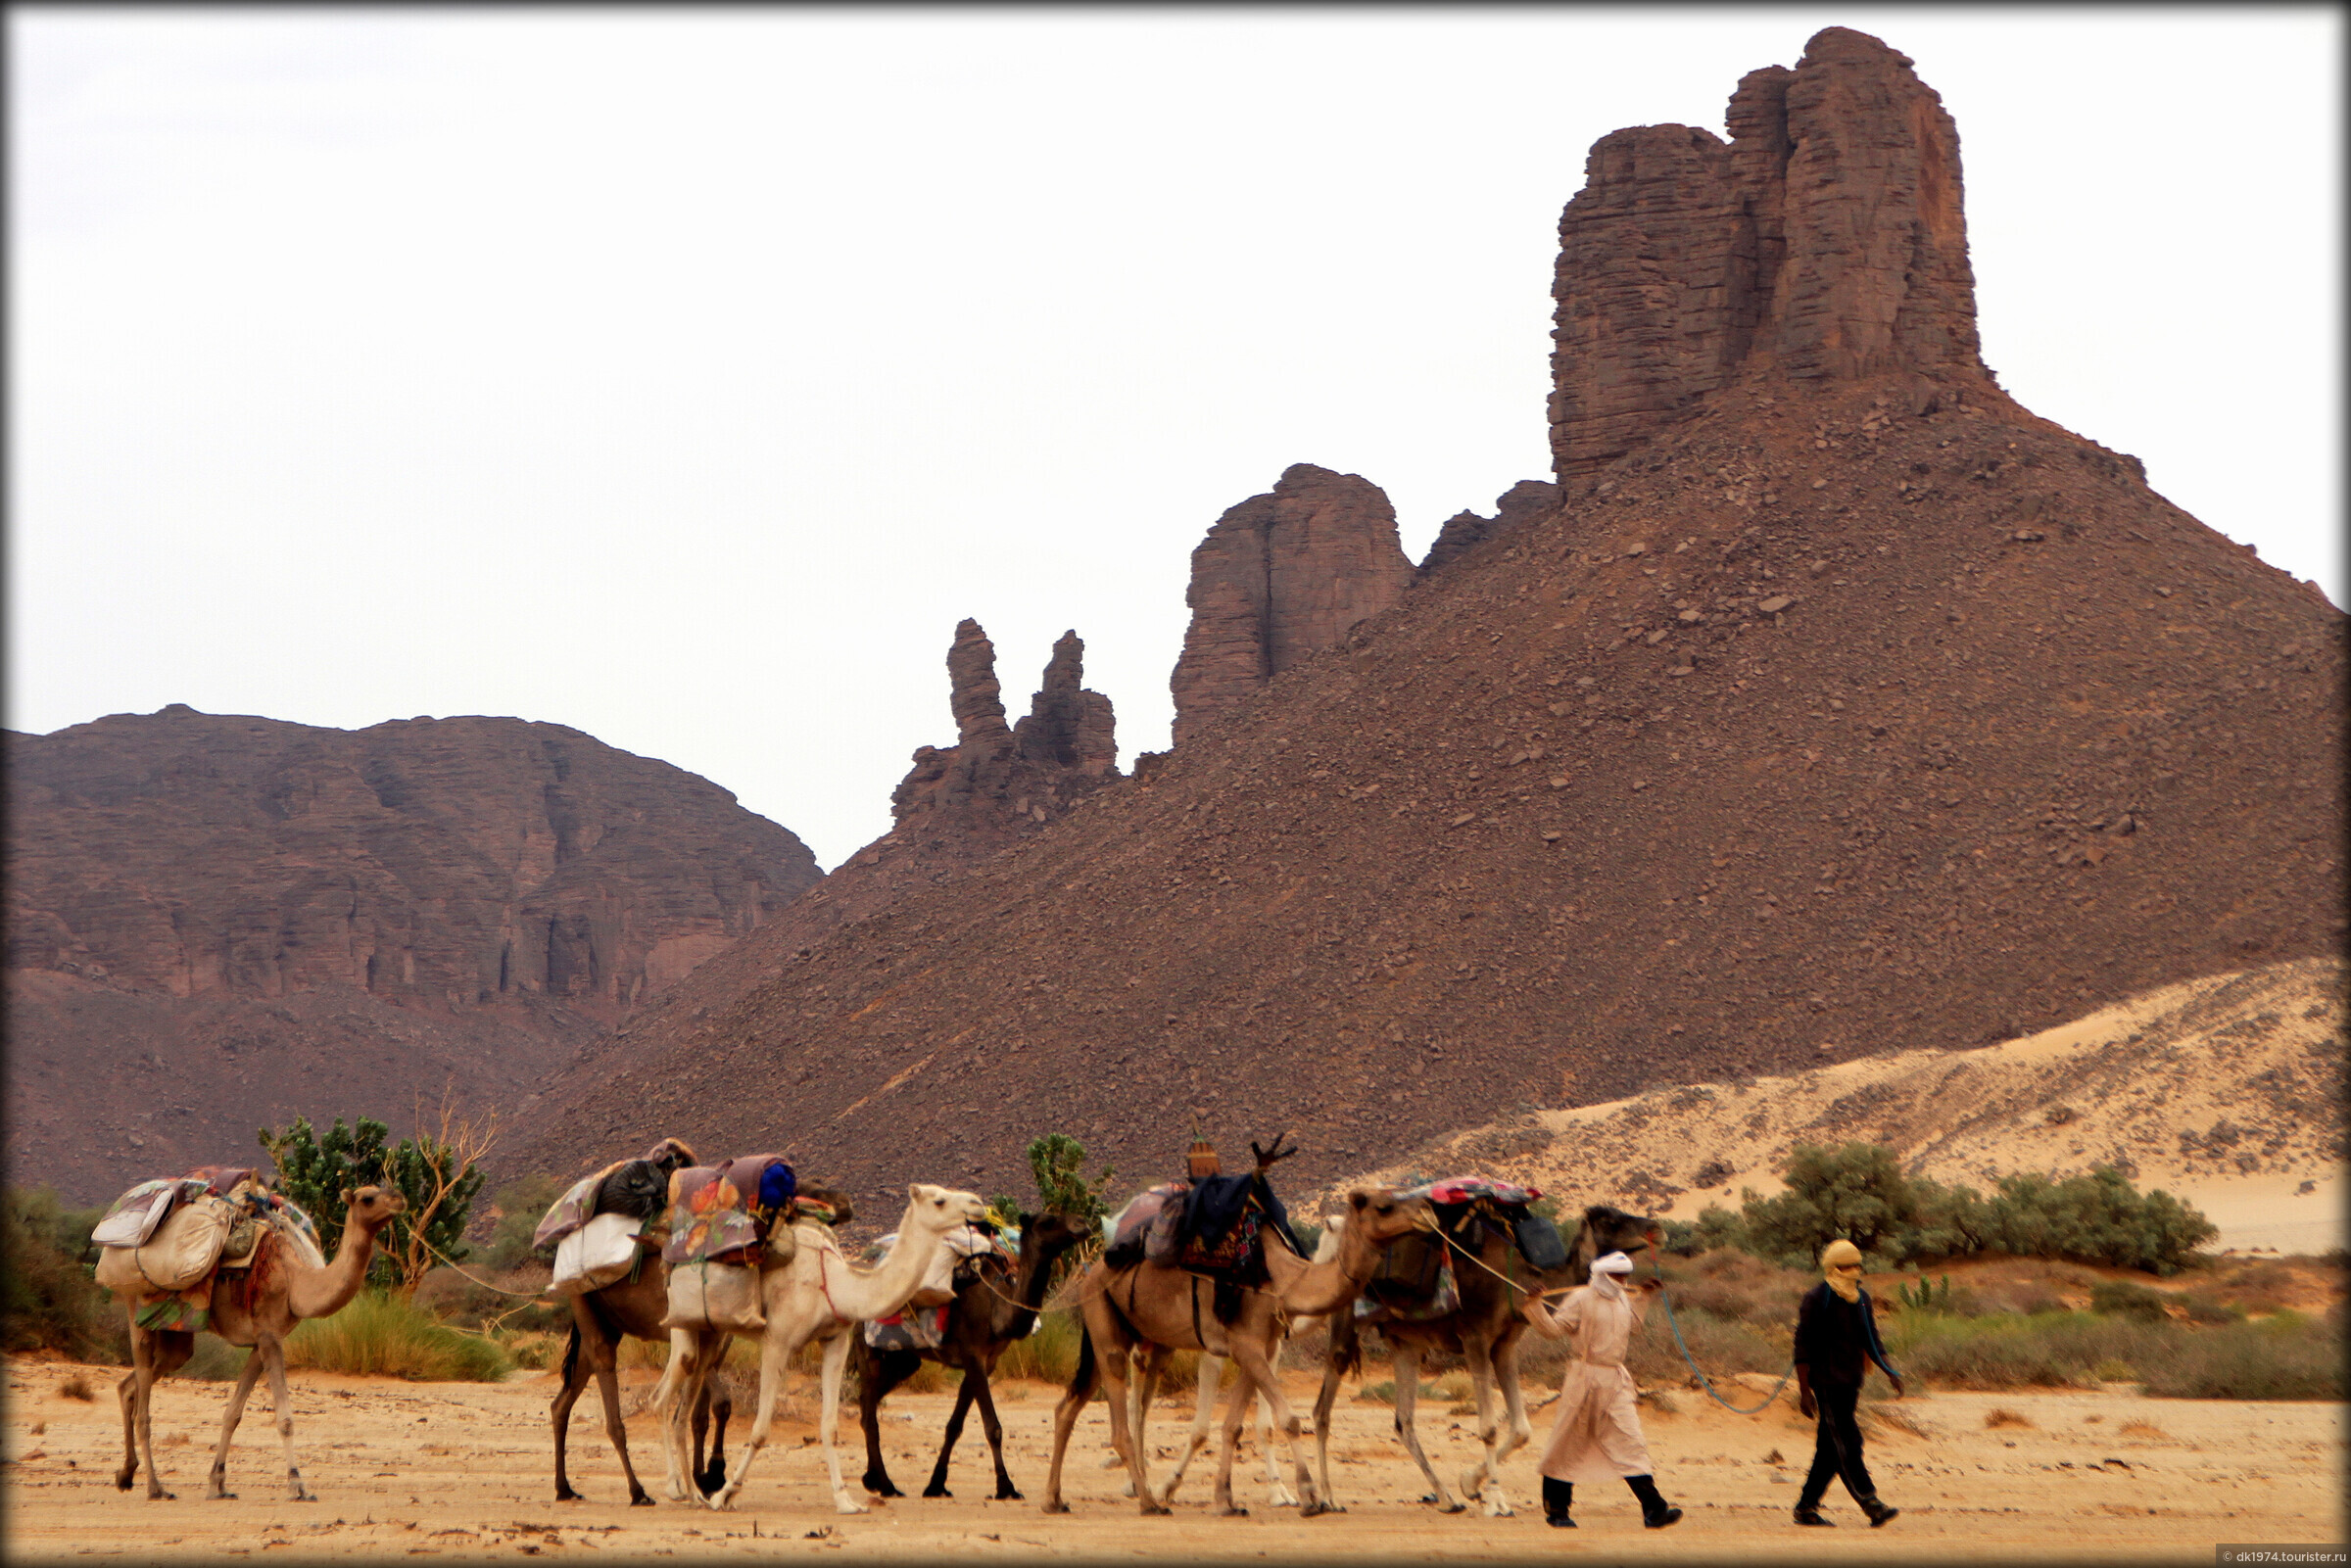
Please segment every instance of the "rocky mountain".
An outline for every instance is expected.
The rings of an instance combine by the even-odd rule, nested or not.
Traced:
[[[404,1124],[417,1094],[437,1102],[445,1084],[466,1105],[510,1104],[659,989],[776,916],[820,875],[802,843],[706,781],[555,725],[493,718],[417,719],[348,732],[169,706],[152,716],[118,715],[45,736],[8,735],[9,1178],[50,1180],[77,1198],[111,1197],[122,1169],[164,1170],[251,1153],[257,1124],[365,1112]]]
[[[1751,73],[1732,101],[1728,143],[1698,127],[1652,126],[1605,137],[1562,219],[1554,394],[1555,481],[1457,530],[1452,557],[1415,574],[1392,552],[1392,514],[1370,481],[1302,466],[1221,518],[1195,558],[1174,750],[1006,839],[890,836],[648,1009],[617,1046],[550,1085],[512,1157],[533,1168],[574,1172],[665,1131],[719,1149],[779,1148],[874,1202],[910,1178],[1025,1191],[1024,1142],[1045,1129],[1074,1132],[1136,1185],[1175,1167],[1197,1117],[1226,1147],[1291,1129],[1298,1190],[1509,1114],[1911,1049],[1950,1050],[2020,1036],[2156,986],[2341,949],[2342,618],[2314,588],[2273,570],[2151,492],[2138,465],[2017,406],[1977,358],[1955,132],[1905,58],[1866,35],[1830,28],[1791,71]]]

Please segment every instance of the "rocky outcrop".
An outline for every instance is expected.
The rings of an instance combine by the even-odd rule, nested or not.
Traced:
[[[958,728],[958,743],[945,749],[923,745],[914,752],[913,767],[891,796],[895,827],[880,848],[912,848],[947,854],[1006,844],[1055,819],[1099,784],[1117,779],[1114,709],[1107,695],[1082,689],[1082,641],[1071,630],[1057,641],[1030,714],[1007,728],[994,666],[994,647],[975,619],[960,622],[948,657],[950,706]]]
[[[1913,75],[1909,59],[1868,35],[1836,26],[1814,35],[1796,71],[1770,67],[1746,75],[1729,105],[1729,144],[1700,128],[1668,124],[1617,130],[1593,146],[1585,184],[1560,216],[1551,423],[1555,469],[1562,482],[1594,471],[1681,419],[1745,367],[1767,365],[1797,380],[1843,380],[1902,370],[1983,383],[1962,211],[1957,132],[1936,94]]]
[[[1491,518],[1467,509],[1447,520],[1416,574],[1423,579],[1451,563],[1486,540],[1515,530],[1519,525],[1548,517],[1559,507],[1559,487],[1547,481],[1520,481],[1497,499],[1497,514]]]
[[[45,736],[7,735],[8,1179],[51,1182],[79,1202],[105,1201],[134,1172],[165,1173],[252,1152],[256,1125],[369,1115],[405,1131],[416,1098],[509,1112],[650,997],[778,916],[820,877],[808,848],[709,782],[560,726],[502,718],[416,719],[347,732],[172,706],[150,716],[118,715]]]
[[[812,855],[792,832],[739,807],[730,791],[663,763],[616,750],[565,726],[483,717],[397,721],[351,733],[243,716],[208,716],[177,703],[150,716],[118,715],[43,736],[9,735],[8,966],[54,970],[181,998],[224,994],[271,997],[321,984],[348,985],[400,1004],[456,1009],[540,994],[612,1016],[764,921],[819,879]]]
[[[1344,637],[1352,627],[1398,602],[1414,574],[1400,545],[1393,508],[1380,489],[1357,475],[1342,475],[1306,463],[1286,469],[1271,492],[1250,498],[1224,512],[1193,553],[1187,602],[1193,614],[1171,683],[1176,706],[1173,736],[1178,746],[1212,721],[1243,703],[1270,680]]]

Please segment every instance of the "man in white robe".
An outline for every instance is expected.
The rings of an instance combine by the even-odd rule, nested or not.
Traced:
[[[1540,1467],[1548,1522],[1556,1527],[1575,1527],[1570,1512],[1574,1483],[1622,1478],[1641,1503],[1647,1528],[1664,1528],[1681,1519],[1683,1510],[1667,1504],[1658,1493],[1635,1406],[1637,1388],[1623,1362],[1634,1329],[1642,1322],[1657,1282],[1644,1281],[1639,1295],[1628,1295],[1620,1282],[1634,1267],[1625,1253],[1613,1252],[1594,1260],[1590,1285],[1571,1290],[1556,1309],[1531,1297],[1520,1308],[1529,1325],[1548,1338],[1569,1338],[1570,1351],[1554,1424]]]

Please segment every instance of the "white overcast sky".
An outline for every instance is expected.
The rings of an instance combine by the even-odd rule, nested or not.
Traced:
[[[706,776],[802,835],[829,866],[880,832],[912,747],[952,738],[943,657],[959,617],[985,625],[1016,715],[1065,628],[1086,638],[1088,684],[1115,698],[1124,758],[1165,745],[1189,550],[1219,513],[1301,460],[1363,474],[1388,490],[1415,558],[1446,516],[1548,471],[1544,408],[1556,223],[1595,138],[1629,123],[1721,124],[1740,74],[1796,58],[1821,25],[1856,25],[1913,56],[1959,124],[1986,358],[2026,405],[2142,461],[2157,490],[2340,602],[2341,19],[2332,9],[1738,8],[1508,10],[10,10],[8,725],[31,733],[170,703],[347,728],[416,715],[498,714],[559,722]]]

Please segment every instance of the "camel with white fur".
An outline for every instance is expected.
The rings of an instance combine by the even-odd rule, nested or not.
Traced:
[[[763,1269],[760,1284],[765,1330],[743,1333],[761,1345],[759,1409],[734,1469],[722,1487],[701,1499],[713,1510],[730,1509],[770,1431],[776,1403],[794,1354],[811,1340],[822,1341],[820,1439],[837,1512],[865,1513],[843,1482],[836,1437],[842,1373],[859,1323],[900,1311],[920,1289],[948,1233],[984,1217],[985,1204],[974,1193],[915,1183],[891,1252],[870,1270],[849,1263],[830,1226],[808,1218],[794,1224],[795,1253],[789,1261]],[[653,1399],[662,1415],[669,1497],[689,1500],[685,1419],[725,1351],[726,1330],[672,1330],[670,1359]]]

